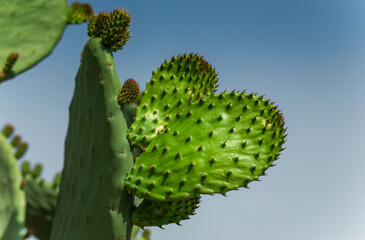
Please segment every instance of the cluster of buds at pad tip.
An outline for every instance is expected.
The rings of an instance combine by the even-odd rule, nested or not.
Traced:
[[[128,12],[124,10],[120,9],[114,9],[113,12],[108,13],[106,12],[101,12],[97,14],[90,17],[88,27],[88,36],[101,37],[101,42],[105,47],[109,48],[113,51],[120,50],[125,45],[129,38],[130,34],[128,28],[130,26],[131,18]]]
[[[140,89],[139,85],[134,79],[130,78],[131,79],[127,79],[124,83],[117,98],[118,100],[119,105],[123,106],[135,100],[137,97],[139,93]]]
[[[68,8],[67,17],[67,23],[76,24],[78,24],[88,20],[94,13],[94,12],[90,4],[87,3],[83,4],[79,2],[75,2]]]

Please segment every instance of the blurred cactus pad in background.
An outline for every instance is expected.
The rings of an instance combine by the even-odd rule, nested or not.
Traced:
[[[0,8],[0,26],[2,26],[2,32],[0,36],[0,83],[34,66],[39,62],[50,54],[61,38],[67,24],[85,22],[93,13],[93,8],[88,4],[83,4],[76,2],[67,8],[67,0],[14,0],[8,1],[2,0]]]
[[[111,239],[115,240],[150,239],[148,230],[138,237],[139,227],[166,225],[188,219],[193,215],[201,202],[201,195],[224,194],[242,187],[247,188],[250,182],[259,180],[280,156],[287,132],[283,115],[274,103],[257,94],[238,91],[216,93],[219,79],[215,69],[206,59],[195,53],[175,55],[164,61],[153,74],[142,93],[136,80],[130,78],[125,80],[123,86],[116,72],[113,53],[123,48],[130,37],[131,16],[124,8],[95,14],[89,4],[74,3],[68,9],[65,0],[43,0],[27,1],[15,0],[4,2],[0,8],[0,24],[5,27],[0,37],[0,62],[4,63],[0,77],[4,81],[13,77],[34,65],[50,53],[60,38],[67,23],[80,23],[89,19],[88,30],[89,39],[82,50],[81,63],[75,79],[75,89],[70,107],[69,123],[65,145],[65,156],[62,174],[56,175],[53,183],[48,183],[39,177],[43,166],[37,164],[32,169],[26,160],[19,169],[17,161],[25,152],[28,145],[18,136],[12,137],[13,126],[6,126],[0,136],[0,169],[1,173],[0,198],[0,240],[13,240],[26,238],[32,235],[42,240],[69,240]]]

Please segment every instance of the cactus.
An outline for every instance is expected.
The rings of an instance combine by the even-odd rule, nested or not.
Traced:
[[[126,185],[128,190],[140,197],[156,200],[176,200],[181,198],[203,194],[223,193],[241,187],[246,187],[249,182],[255,180],[265,172],[277,158],[284,140],[283,118],[279,111],[267,101],[252,94],[237,93],[231,92],[218,95],[210,95],[195,102],[175,114],[168,125],[164,128],[148,146],[145,152],[138,158],[134,167],[128,175]]]
[[[133,210],[132,219],[133,224],[137,226],[143,227],[148,226],[159,226],[166,225],[171,223],[175,223],[179,225],[181,220],[189,219],[190,216],[195,214],[195,210],[198,208],[198,204],[200,200],[200,197],[196,197],[194,198],[190,198],[179,201],[168,201],[164,202],[158,201],[152,201],[145,198],[142,203],[137,208]]]
[[[81,65],[76,78],[76,87],[70,109],[70,122],[66,140],[65,159],[66,159],[61,181],[59,203],[57,209],[54,223],[56,227],[52,229],[51,239],[129,239],[131,232],[132,225],[130,217],[133,198],[124,190],[122,174],[132,167],[133,157],[126,135],[127,126],[123,114],[117,102],[117,97],[121,84],[114,67],[112,52],[101,45],[101,39],[91,38],[85,46]]]
[[[75,89],[70,108],[70,120],[65,145],[65,160],[61,178],[58,174],[52,184],[44,182],[39,176],[42,169],[40,164],[31,169],[28,161],[24,162],[20,172],[15,160],[23,156],[28,146],[18,135],[7,141],[13,130],[12,126],[6,126],[0,135],[0,175],[5,177],[0,186],[0,208],[0,240],[21,239],[24,226],[28,229],[27,237],[33,234],[41,240],[90,239],[150,240],[149,231],[145,232],[137,239],[138,227],[167,225],[173,223],[177,224],[195,214],[202,194],[221,194],[247,186],[252,181],[257,181],[278,158],[285,142],[285,124],[283,116],[278,107],[262,96],[235,91],[216,94],[218,75],[212,65],[200,55],[194,53],[174,56],[159,67],[142,93],[137,82],[132,79],[127,79],[122,87],[114,65],[113,52],[123,48],[130,36],[129,29],[131,19],[127,10],[115,9],[112,13],[101,12],[90,17],[88,27],[89,38],[82,52],[81,64],[75,80]],[[8,54],[4,59],[5,64],[0,75],[3,81],[23,71],[30,66],[25,64],[26,56],[23,52],[16,52],[15,46],[5,44]],[[53,0],[43,7],[49,11],[46,15],[58,15],[52,41],[38,43],[47,54],[58,40],[66,21],[64,1]],[[91,11],[88,4],[74,3],[68,10],[67,19],[68,23],[78,23],[88,18]],[[14,35],[0,36],[0,44]],[[41,53],[32,60],[32,65],[41,59]],[[39,7],[40,0],[36,0],[35,5]],[[12,17],[7,12],[7,19]]]
[[[13,147],[8,141],[8,139],[12,133],[14,128],[10,125],[7,125],[0,134],[0,177],[1,175],[0,187],[0,240],[18,240],[22,239],[22,231],[24,227],[25,207],[25,195],[21,188],[22,177],[17,165],[17,159],[14,152]]]
[[[77,2],[70,6],[68,11],[66,0],[34,0],[30,1],[26,0],[13,0],[11,1],[2,1],[0,9],[0,26],[4,26],[0,35],[0,83],[4,81],[12,78],[16,75],[21,73],[34,66],[39,62],[50,54],[60,39],[67,24],[74,23],[79,23],[86,20],[94,12],[89,4],[81,4]]]
[[[33,170],[29,169],[29,162],[24,162],[22,168],[23,181],[22,186],[26,195],[26,217],[25,224],[28,232],[32,234],[41,240],[49,240],[56,208],[59,189],[60,175],[61,174],[57,174],[55,178],[53,183],[48,183],[43,180],[39,176],[42,170],[42,166],[38,163]]]
[[[163,63],[156,72],[153,72],[151,80],[147,85],[140,106],[137,110],[136,120],[132,127],[128,130],[128,138],[132,145],[140,146],[145,146],[151,142],[152,138],[158,134],[170,120],[172,116],[182,109],[186,105],[195,100],[201,97],[214,92],[217,86],[218,78],[214,68],[204,59],[196,54],[186,55],[174,57],[168,62]]]
[[[21,167],[21,171],[18,169],[16,160],[22,157],[27,149],[27,144],[21,141],[21,137],[18,135],[14,136],[10,143],[7,141],[15,128],[11,125],[6,125],[0,135],[0,168],[2,179],[0,186],[1,197],[0,200],[0,240],[11,240],[22,239],[33,235],[37,237],[41,240],[49,240],[50,233],[58,196],[58,188],[60,176],[56,175],[54,183],[52,184],[44,182],[39,176],[42,170],[42,166],[38,164],[31,170],[29,161],[24,161]],[[23,236],[23,229],[28,228],[27,234]]]

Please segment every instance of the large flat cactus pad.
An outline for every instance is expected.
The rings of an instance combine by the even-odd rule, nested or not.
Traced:
[[[15,52],[19,53],[19,58],[15,64],[10,74],[4,78],[8,79],[24,71],[33,66],[44,58],[49,55],[61,37],[66,25],[67,5],[67,0],[0,0],[0,24],[1,28],[0,41],[0,73],[10,53]]]

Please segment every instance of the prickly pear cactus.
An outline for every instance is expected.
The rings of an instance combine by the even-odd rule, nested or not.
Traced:
[[[29,168],[29,162],[24,162],[22,166],[22,171],[23,179],[22,188],[24,189],[26,196],[26,217],[25,224],[29,232],[41,240],[49,240],[56,208],[59,189],[60,175],[56,175],[53,183],[48,183],[43,180],[39,176],[42,170],[42,166],[38,164],[32,169]]]
[[[133,199],[124,189],[123,178],[126,171],[132,167],[133,157],[126,135],[127,125],[120,107],[117,102],[117,96],[121,87],[121,83],[115,69],[112,52],[101,45],[101,39],[91,38],[85,46],[79,71],[76,78],[76,86],[70,108],[70,121],[66,139],[65,160],[61,183],[59,200],[51,236],[52,240],[77,239],[81,240],[92,239],[118,239],[129,240],[132,228],[132,223],[130,218]]]
[[[190,215],[194,215],[200,201],[200,197],[195,197],[193,198],[189,198],[177,201],[156,201],[145,199],[133,212],[132,216],[132,220],[133,224],[141,227],[150,226],[157,226],[161,227],[168,224],[175,223],[179,225],[181,220],[190,219]]]
[[[165,126],[169,124],[170,120],[190,102],[194,102],[201,97],[205,96],[214,92],[217,86],[218,77],[213,67],[204,59],[196,54],[187,54],[174,57],[169,61],[162,64],[155,73],[153,72],[151,80],[147,85],[140,106],[137,111],[136,121],[128,131],[128,138],[133,146],[144,147],[149,144],[156,135],[163,130]]]
[[[175,92],[187,92],[188,87],[170,87],[171,91],[165,91],[163,86],[152,92],[146,92],[137,111],[136,121],[130,129],[129,139],[133,143],[140,142],[148,144],[144,152],[136,161],[133,167],[126,177],[126,186],[128,191],[140,197],[153,200],[177,200],[196,196],[203,194],[225,193],[230,190],[246,187],[249,182],[259,179],[278,157],[285,139],[284,119],[276,106],[261,97],[251,94],[232,92],[224,92],[220,94],[211,94],[197,98],[195,102],[181,106],[178,105],[179,100],[174,99],[176,103],[164,100],[164,92],[168,92],[173,96]],[[168,110],[168,121],[161,121],[159,116],[161,107],[166,106],[172,103]],[[161,85],[153,76],[151,82],[146,86]],[[185,78],[180,82],[190,83]],[[172,59],[166,68],[176,60]]]
[[[44,58],[49,55],[61,37],[66,25],[67,4],[67,0],[12,0],[10,1],[1,1],[0,10],[0,27],[2,25],[0,37],[0,82],[9,79],[33,66]],[[8,57],[13,53],[18,54],[18,59],[11,69],[7,69],[5,65]]]
[[[8,124],[0,134],[0,189],[0,240],[18,240],[22,239],[22,231],[24,227],[25,209],[25,197],[24,193],[21,189],[21,185],[22,177],[17,165],[17,159],[14,152],[13,147],[8,141],[7,138],[13,133],[13,127]]]

